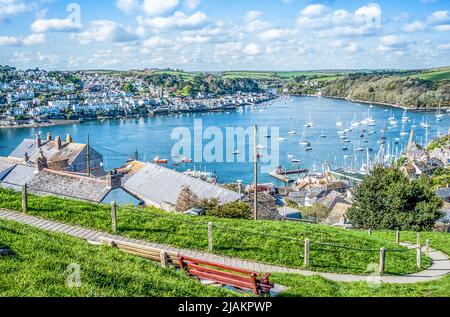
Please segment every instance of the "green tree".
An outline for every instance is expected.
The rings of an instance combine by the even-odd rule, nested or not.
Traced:
[[[355,188],[353,195],[354,199],[354,203],[347,213],[348,218],[354,226],[366,228],[381,229],[422,230],[430,230],[434,227],[435,221],[443,216],[439,210],[443,204],[442,200],[435,195],[428,179],[424,178],[417,180],[410,180],[396,167],[386,168],[378,165],[364,180],[360,185]]]
[[[307,217],[308,218],[312,218],[317,224],[321,223],[327,218],[331,211],[330,209],[318,203],[316,203],[311,206],[302,208],[301,211],[302,215]]]

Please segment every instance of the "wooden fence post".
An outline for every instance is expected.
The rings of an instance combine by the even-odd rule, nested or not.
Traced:
[[[308,269],[310,264],[310,240],[307,238],[305,238],[304,247],[304,267]]]
[[[111,210],[112,226],[112,230],[115,235],[117,231],[117,205],[115,201],[114,200],[111,204]]]
[[[379,273],[382,274],[384,273],[385,269],[385,249],[383,246],[380,250],[379,268]]]
[[[160,259],[161,267],[166,268],[168,268],[168,258],[167,253],[161,250],[160,253]]]
[[[213,253],[213,224],[212,222],[208,222],[208,251],[211,253]]]
[[[418,248],[420,248],[421,247],[420,234],[418,231],[416,235],[416,240]]]
[[[430,241],[428,238],[426,241],[426,256],[428,256],[429,258],[430,254]]]
[[[417,268],[421,269],[421,249],[420,245],[419,245],[416,250],[417,250],[416,253],[416,262]]]
[[[400,230],[397,230],[396,233],[396,244],[400,244]]]
[[[370,227],[368,230],[368,235],[371,235],[372,234],[372,230]]]
[[[27,212],[28,202],[27,196],[28,194],[28,187],[26,183],[25,183],[22,188],[22,212],[25,213]]]

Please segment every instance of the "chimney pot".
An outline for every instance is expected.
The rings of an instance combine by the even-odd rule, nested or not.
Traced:
[[[42,145],[42,142],[40,134],[38,134],[40,133],[36,134],[36,144],[39,149]]]
[[[72,143],[73,142],[71,134],[67,134],[66,137],[66,143]]]
[[[62,143],[61,138],[62,137],[58,136],[56,138],[56,146],[58,151],[61,150],[62,146]]]
[[[52,137],[51,133],[47,133],[47,142],[48,142],[52,141]]]

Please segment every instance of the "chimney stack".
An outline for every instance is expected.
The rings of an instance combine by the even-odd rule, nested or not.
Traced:
[[[41,149],[40,151],[40,156],[37,161],[37,165],[38,171],[42,171],[43,169],[48,168],[47,159],[44,155],[43,151]]]
[[[72,143],[73,142],[71,134],[67,134],[66,137],[66,143]]]
[[[40,134],[38,134],[40,133],[36,134],[36,144],[37,148],[40,148],[42,146],[42,142]]]
[[[61,150],[62,146],[62,144],[61,137],[59,136],[57,136],[55,140],[56,142],[56,146],[58,151]]]
[[[121,187],[121,181],[122,175],[117,173],[117,171],[110,171],[106,177],[106,181],[108,186],[112,189],[116,189]]]
[[[51,142],[52,141],[52,137],[51,133],[47,133],[47,142]]]

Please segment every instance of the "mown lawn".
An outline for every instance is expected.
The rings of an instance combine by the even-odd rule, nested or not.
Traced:
[[[442,68],[444,69],[440,69],[431,71],[427,71],[417,74],[411,76],[407,76],[410,77],[425,80],[433,81],[437,81],[450,80],[450,69],[448,68]]]
[[[271,274],[271,280],[288,288],[285,292],[282,293],[278,296],[285,297],[450,297],[450,275],[440,280],[425,283],[405,284],[380,284],[364,282],[356,282],[350,283],[329,281],[319,276],[313,276],[307,277],[294,274]]]
[[[257,221],[203,217],[199,218],[166,213],[153,209],[132,210],[119,208],[118,215],[118,234],[134,238],[173,245],[179,247],[204,251],[208,250],[207,224],[211,220],[215,226],[213,232],[215,253],[291,267],[303,267],[304,239],[309,238],[311,242],[310,269],[318,271],[356,273],[360,274],[369,273],[368,268],[379,262],[379,250],[382,246],[388,249],[386,259],[386,273],[395,274],[411,273],[417,271],[414,251],[399,247],[391,242],[375,236],[368,236],[366,232],[351,231],[330,227],[288,222],[266,221]],[[93,204],[50,197],[39,197],[30,195],[28,213],[46,218],[108,232],[111,230],[110,206]],[[0,188],[0,207],[19,211],[20,207],[21,194]],[[426,267],[430,265],[430,259],[424,256],[422,266]],[[391,252],[392,249],[401,249],[403,252]],[[321,245],[319,243],[333,244],[333,246]],[[362,251],[357,249],[371,250]]]
[[[148,297],[170,297],[179,296],[183,297],[210,296],[216,297],[239,296],[239,294],[223,289],[210,286],[205,286],[195,280],[188,277],[183,272],[170,269],[163,269],[153,262],[123,253],[118,250],[102,246],[93,246],[84,241],[59,234],[51,233],[8,221],[0,220],[0,243],[13,250],[13,255],[0,258],[0,297],[7,297]],[[78,282],[73,276],[77,269],[79,264],[80,287],[70,287],[67,281]]]

